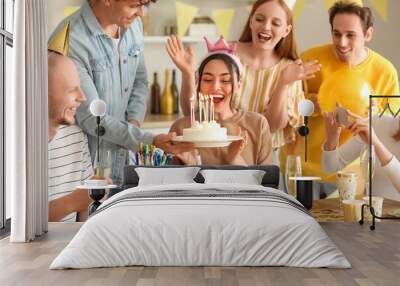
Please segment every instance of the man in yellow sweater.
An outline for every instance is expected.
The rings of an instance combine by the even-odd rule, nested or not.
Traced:
[[[329,183],[335,181],[335,174],[325,174],[322,169],[321,162],[322,146],[325,140],[325,133],[324,120],[320,112],[318,102],[318,94],[320,86],[326,78],[339,69],[350,65],[356,70],[360,71],[376,95],[394,95],[399,94],[399,88],[397,71],[389,61],[377,53],[366,47],[366,43],[372,39],[373,33],[373,16],[369,7],[362,7],[354,3],[342,1],[337,3],[329,10],[329,17],[333,43],[307,50],[302,55],[303,61],[318,60],[322,67],[321,71],[317,73],[315,78],[308,81],[305,86],[306,97],[312,100],[316,106],[316,111],[309,121],[310,134],[308,138],[308,155],[307,162],[302,161],[302,171],[304,176],[318,176],[322,177],[321,192],[321,198],[330,193],[333,189]],[[286,157],[290,154],[304,155],[304,139],[299,137],[295,145],[282,147],[280,154],[281,170],[285,172]],[[346,142],[352,135],[345,129],[340,138],[340,144]],[[395,100],[391,101],[392,109],[397,111],[399,106]],[[386,100],[377,103],[381,106],[385,104]]]

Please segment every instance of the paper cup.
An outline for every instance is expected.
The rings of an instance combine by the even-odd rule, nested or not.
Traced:
[[[342,202],[344,217],[344,221],[347,222],[357,222],[361,220],[362,205],[364,204],[364,200],[343,200]]]
[[[377,216],[381,217],[382,216],[383,206],[384,197],[373,196],[372,197],[372,206],[374,209],[376,217]],[[372,221],[372,217],[370,211],[370,210],[367,206],[365,209],[364,215],[364,219],[367,221]],[[366,196],[362,198],[365,204],[369,205],[369,196]],[[376,219],[376,221],[381,221],[380,219]]]
[[[340,202],[344,200],[354,200],[357,192],[357,177],[356,173],[350,172],[338,172],[337,175],[337,183],[339,195],[339,198]]]

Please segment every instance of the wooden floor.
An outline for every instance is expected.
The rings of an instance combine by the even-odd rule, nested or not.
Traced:
[[[55,223],[50,224],[48,234],[42,238],[30,244],[10,244],[7,238],[0,241],[0,286],[35,285],[69,286],[80,285],[130,285],[143,286],[164,285],[168,286],[191,285],[225,285],[229,286],[240,285],[252,286],[271,285],[380,285],[385,286],[400,285],[400,222],[382,222],[377,225],[377,229],[373,232],[369,230],[368,225],[360,226],[354,223],[328,222],[321,224],[331,238],[343,252],[352,264],[353,268],[348,270],[326,269],[305,269],[282,267],[134,267],[80,270],[48,270],[50,263],[79,229],[80,224],[76,223],[67,224]]]

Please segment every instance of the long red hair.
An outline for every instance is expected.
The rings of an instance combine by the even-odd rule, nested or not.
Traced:
[[[299,58],[297,50],[296,40],[294,34],[293,18],[292,13],[290,9],[283,0],[257,0],[252,7],[252,9],[249,16],[243,31],[239,39],[239,42],[252,42],[252,32],[250,26],[250,22],[256,11],[259,7],[265,3],[274,1],[278,3],[286,13],[287,20],[287,24],[292,26],[290,33],[284,38],[280,40],[274,49],[278,56],[282,58],[286,58],[291,60],[295,60]]]

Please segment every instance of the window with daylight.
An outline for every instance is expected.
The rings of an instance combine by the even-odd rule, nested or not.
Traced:
[[[13,66],[13,60],[12,56],[13,42],[14,18],[14,6],[15,0],[0,0],[0,81],[0,237],[5,233],[9,231],[11,213],[10,206],[10,196],[5,187],[5,166],[6,168],[5,156],[6,152],[5,147],[5,130],[6,126],[5,117],[5,104],[7,99],[11,94],[11,78]]]

